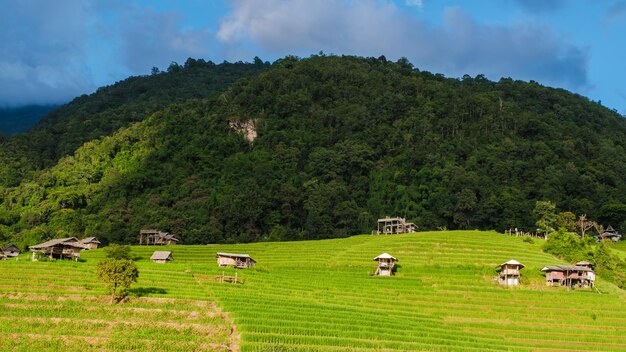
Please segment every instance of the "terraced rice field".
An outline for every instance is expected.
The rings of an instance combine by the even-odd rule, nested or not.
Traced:
[[[599,278],[598,290],[573,290],[545,287],[539,268],[559,261],[540,251],[540,241],[531,245],[518,238],[489,232],[453,231],[390,236],[358,236],[345,239],[301,242],[169,247],[173,252],[175,263],[155,264],[147,261],[155,247],[132,247],[140,268],[140,281],[134,285],[131,300],[123,305],[110,305],[94,276],[94,265],[104,255],[101,250],[85,251],[82,262],[33,263],[25,261],[0,263],[0,335],[9,335],[18,343],[0,341],[0,348],[17,346],[24,350],[30,341],[42,342],[37,348],[46,350],[189,350],[304,351],[626,351],[626,294]],[[218,274],[234,275],[235,270],[216,267],[214,255],[216,251],[248,253],[259,262],[255,268],[236,271],[243,284],[220,283],[214,279]],[[513,258],[525,264],[523,286],[514,288],[499,287],[493,280],[496,265]],[[397,275],[393,277],[370,277],[376,266],[372,259],[384,251],[399,258]]]

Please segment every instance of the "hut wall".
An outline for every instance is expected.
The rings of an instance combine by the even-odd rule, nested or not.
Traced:
[[[235,259],[234,258],[226,257],[218,257],[217,260],[218,266],[235,266],[237,263]]]

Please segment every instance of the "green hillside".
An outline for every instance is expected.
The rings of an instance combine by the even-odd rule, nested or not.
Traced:
[[[626,233],[626,118],[576,94],[506,78],[494,83],[481,76],[452,79],[416,69],[407,61],[390,62],[382,58],[315,56],[307,59],[288,57],[276,61],[268,68],[261,62],[236,67],[191,63],[156,76],[131,79],[77,100],[59,109],[28,136],[44,142],[26,148],[29,153],[12,153],[10,146],[22,146],[20,139],[9,139],[0,150],[0,183],[7,180],[6,187],[0,187],[0,241],[14,241],[23,246],[49,238],[72,236],[96,236],[106,241],[133,243],[140,228],[157,228],[177,234],[188,244],[224,243],[335,238],[370,232],[378,217],[401,216],[417,224],[419,230],[460,229],[503,230],[516,227],[530,232],[537,228],[532,210],[539,199],[555,202],[559,211],[570,211]],[[236,75],[229,70],[251,74],[225,87]],[[245,138],[246,132],[258,135],[253,141]],[[2,163],[2,150],[11,160]],[[33,161],[40,169],[32,171]]]
[[[154,247],[132,247],[140,269],[139,282],[133,286],[130,302],[118,305],[110,305],[94,275],[95,264],[105,255],[101,249],[83,252],[84,262],[30,262],[26,260],[0,262],[0,293],[2,333],[14,337],[14,341],[0,340],[2,349],[27,350],[35,328],[43,332],[35,334],[41,350],[199,350],[199,346],[246,351],[578,351],[623,351],[626,347],[626,294],[599,277],[597,290],[580,289],[571,291],[544,286],[540,267],[560,262],[539,249],[541,243],[527,243],[520,238],[480,231],[443,231],[391,236],[362,235],[344,239],[292,242],[225,245]],[[254,268],[235,271],[244,284],[219,283],[214,276],[221,274],[234,274],[234,269],[217,268],[214,255],[217,251],[248,253],[259,262]],[[493,280],[496,265],[513,258],[525,264],[522,287],[500,288]],[[393,277],[370,277],[376,266],[372,258],[386,251],[399,259],[397,275]],[[174,263],[156,264],[147,261],[153,250],[173,250]],[[207,302],[213,302],[227,314],[216,314],[217,309]],[[140,324],[142,317],[155,323]],[[229,330],[230,318],[235,326]]]

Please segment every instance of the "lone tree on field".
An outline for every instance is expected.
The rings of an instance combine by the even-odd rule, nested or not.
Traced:
[[[111,303],[118,302],[122,300],[127,294],[127,290],[133,282],[136,282],[139,274],[138,266],[132,260],[126,259],[105,259],[97,264],[97,268],[96,273],[98,278],[104,282],[106,287],[111,295]]]

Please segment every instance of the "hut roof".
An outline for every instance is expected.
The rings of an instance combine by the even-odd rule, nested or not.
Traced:
[[[216,255],[216,257],[220,257],[239,258],[248,258],[253,261],[256,261],[247,254],[228,253],[222,252],[217,252]]]
[[[387,253],[383,253],[373,259],[375,261],[379,260],[380,259],[391,259],[395,261],[399,260],[398,259],[394,257]]]
[[[587,267],[575,265],[556,265],[552,266],[545,266],[540,270],[546,272],[557,271],[561,272],[572,271],[583,271],[590,272],[594,271]]]
[[[501,266],[508,265],[516,265],[520,266],[520,269],[526,267],[523,264],[513,259],[512,259],[508,261],[497,266],[503,267]]]
[[[96,239],[98,238],[94,237],[88,237],[80,241],[84,244],[91,243],[96,243],[100,244],[101,242]]]
[[[171,260],[171,251],[155,251],[151,257],[150,259],[153,260]]]
[[[383,222],[396,221],[406,221],[406,219],[405,218],[397,217],[387,217],[379,219],[378,220],[379,223]]]
[[[71,238],[54,239],[35,245],[29,246],[30,249],[41,249],[53,247],[59,245],[69,246],[77,248],[86,249],[87,247],[80,243],[78,239],[74,237],[69,237]]]
[[[18,251],[20,251],[16,244],[12,243],[11,243],[1,247],[0,246],[0,251],[6,251],[12,248],[14,248]]]

